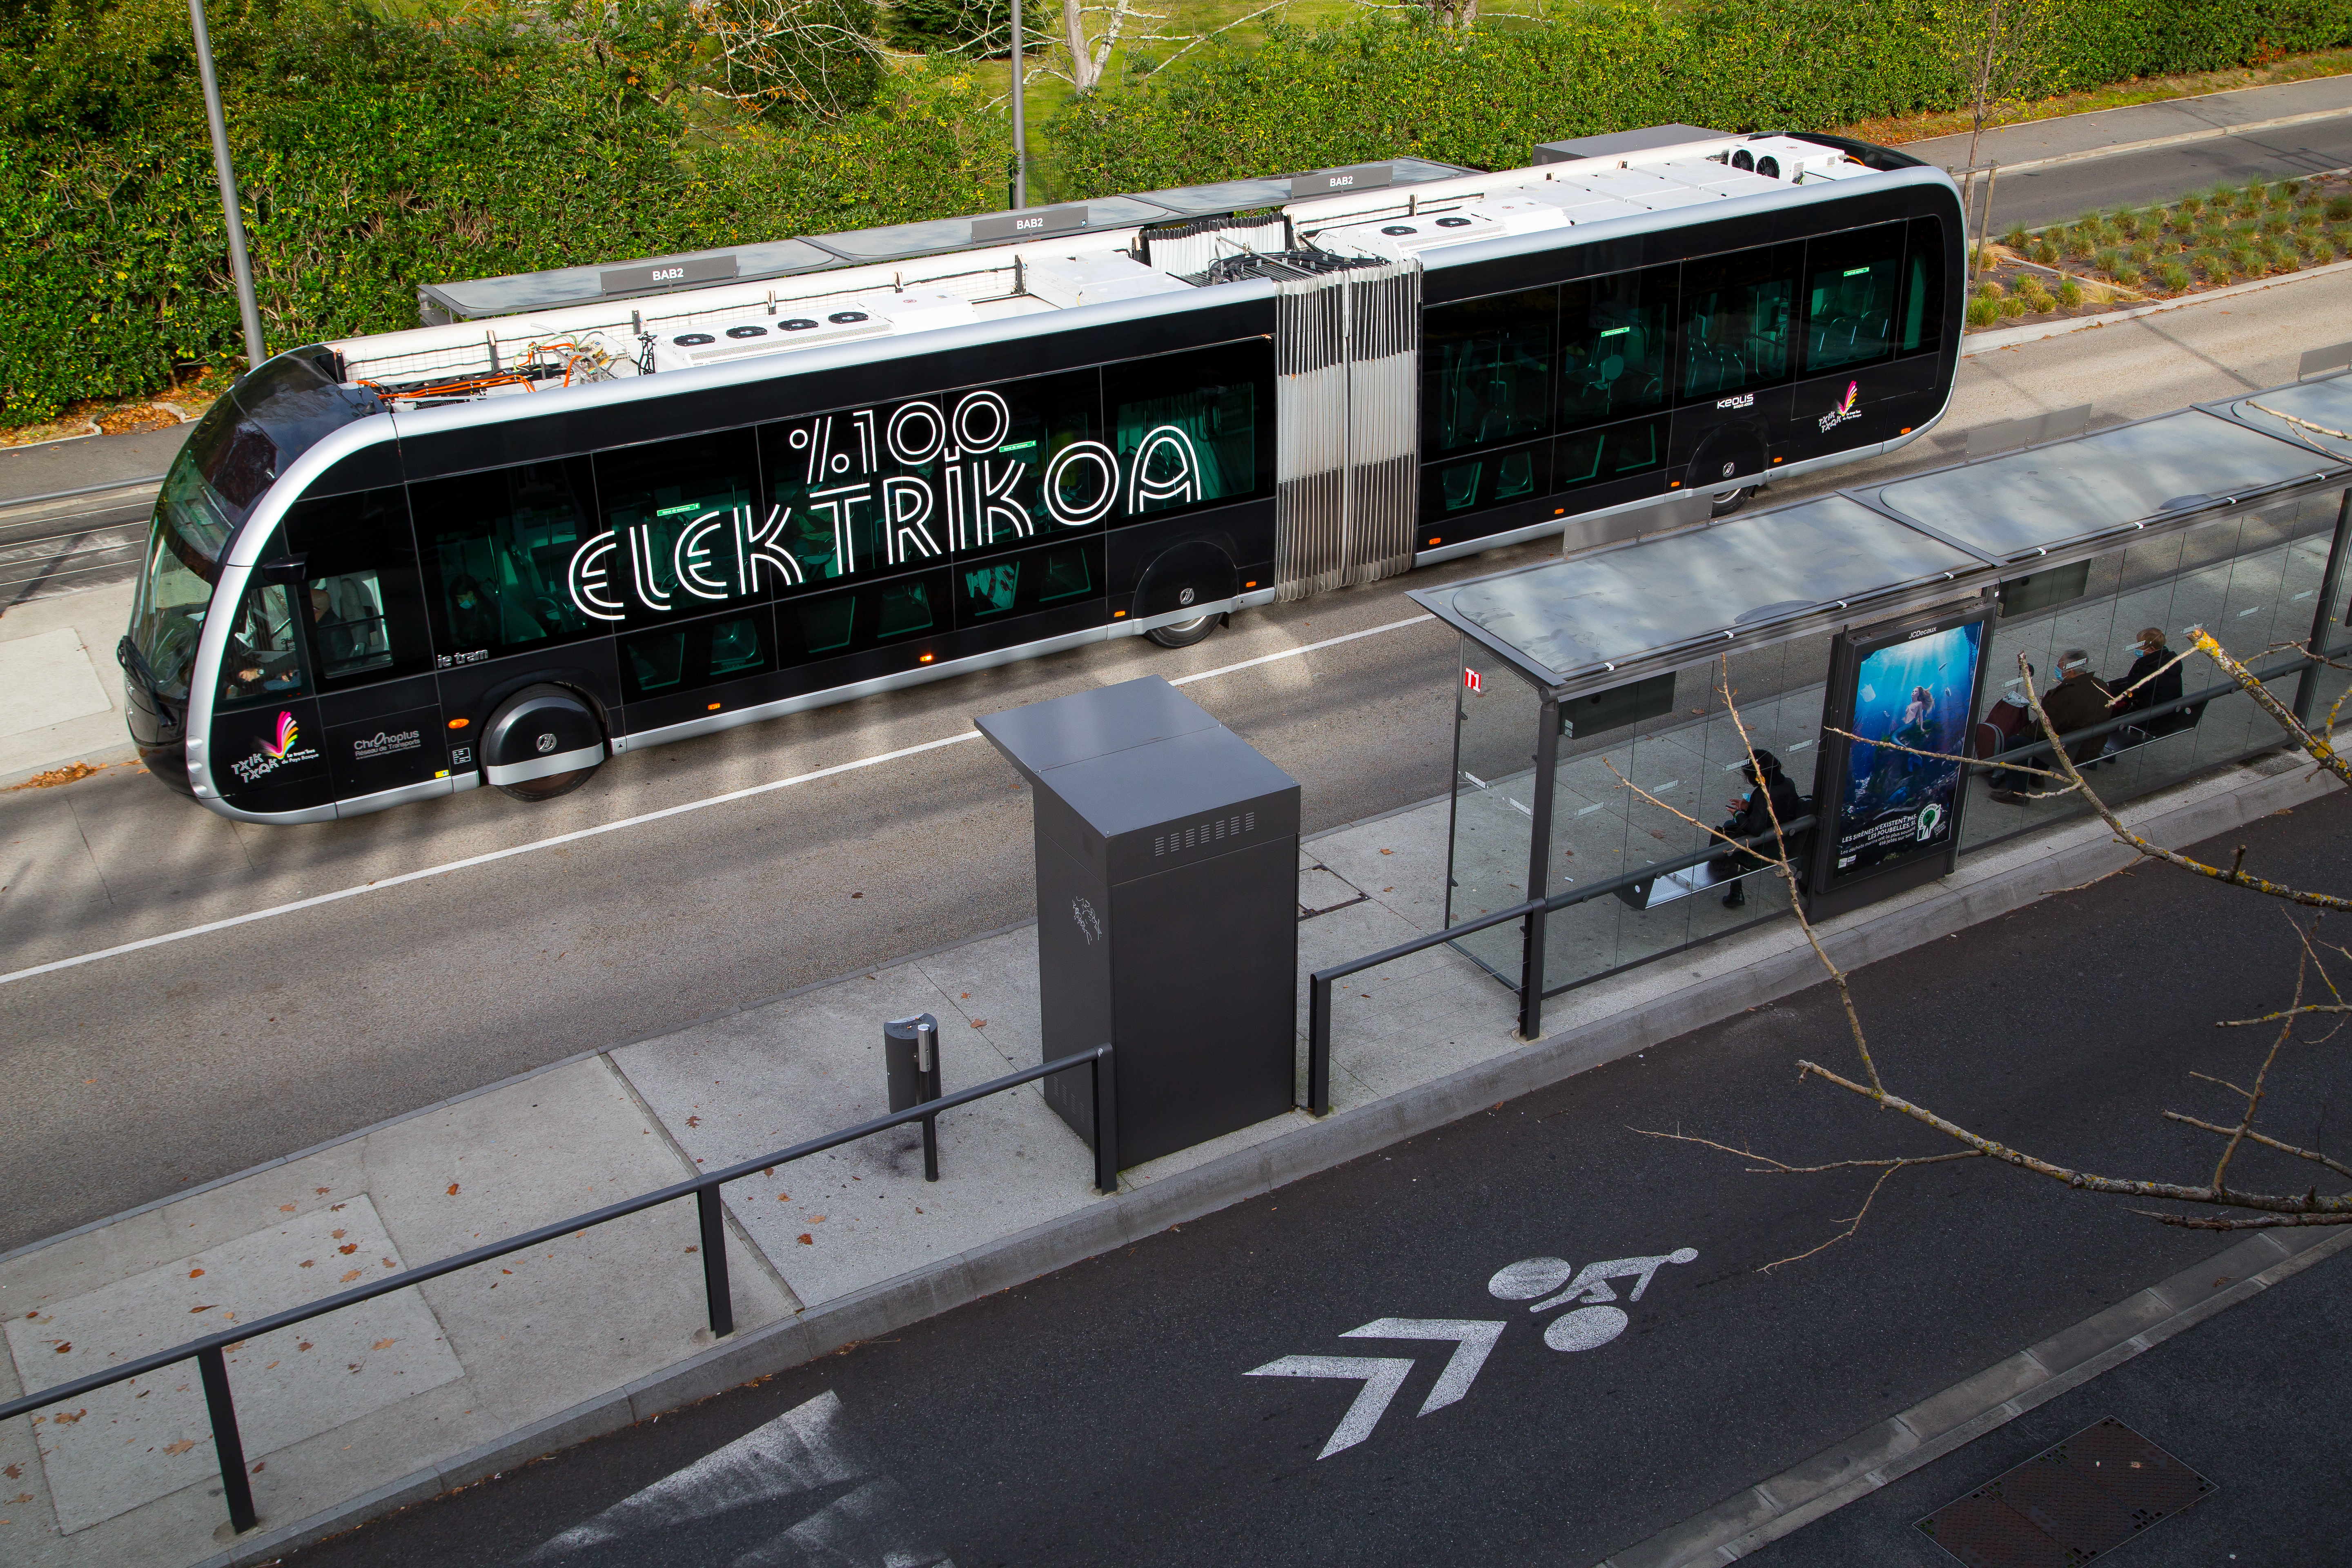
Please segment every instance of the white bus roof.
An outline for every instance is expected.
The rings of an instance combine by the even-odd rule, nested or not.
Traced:
[[[1581,226],[1788,191],[1790,185],[1873,177],[1877,173],[1836,146],[1780,135],[1742,135],[1668,127],[1540,148],[1536,167],[1487,173],[1407,159],[1279,179],[1238,181],[972,218],[944,219],[632,262],[427,287],[419,297],[441,324],[331,342],[348,380],[406,407],[536,393],[578,383],[677,370],[866,337],[901,337],[940,328],[1192,289],[1238,276],[1292,277],[1359,259],[1444,261],[1445,251],[1498,237]],[[446,307],[514,303],[509,312],[449,321]]]

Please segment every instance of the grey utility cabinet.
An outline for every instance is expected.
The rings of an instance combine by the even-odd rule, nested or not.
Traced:
[[[1117,1149],[1123,1166],[1139,1163],[1280,1114],[1293,1104],[1299,784],[1161,679],[1153,676],[987,716],[977,726],[1034,787],[1043,1049],[1046,1061],[1109,1041],[1116,1047]],[[1088,1074],[1078,1069],[1046,1081],[1047,1102],[1083,1137],[1093,1142]]]

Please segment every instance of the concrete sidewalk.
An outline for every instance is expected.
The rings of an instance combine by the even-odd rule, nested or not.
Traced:
[[[1999,163],[2005,174],[2170,145],[2182,145],[2230,134],[2253,134],[2352,113],[2352,75],[2341,75],[2062,116],[1988,129],[1977,144],[1977,163]],[[1902,151],[1936,166],[1958,169],[1968,165],[1970,136],[1965,132],[1902,144]]]
[[[0,1429],[0,1559],[29,1564],[255,1563],[362,1519],[1013,1285],[1814,983],[1820,973],[1801,932],[1782,920],[1576,991],[1552,1003],[1540,1045],[1513,1038],[1514,997],[1460,955],[1441,948],[1355,978],[1338,999],[1332,1117],[1318,1122],[1296,1111],[1128,1173],[1120,1194],[1096,1196],[1087,1152],[1029,1086],[943,1118],[941,1183],[922,1183],[917,1138],[887,1135],[736,1184],[728,1196],[737,1333],[714,1346],[704,1325],[694,1215],[678,1205],[237,1346],[229,1360],[262,1527],[231,1543],[192,1368],[115,1388]],[[921,1009],[941,1017],[948,1087],[971,1084],[1039,1057],[1034,926],[837,981],[659,1038],[573,1059],[0,1258],[1,1398],[543,1223],[876,1114],[884,1105],[879,1021]],[[1303,970],[1366,953],[1438,924],[1448,813],[1443,801],[1316,838],[1303,855]],[[1885,957],[2118,867],[2129,857],[2094,822],[1979,854],[1952,878],[1825,927],[1825,941],[1847,965]],[[2128,813],[2161,842],[2188,844],[2321,793],[2305,768],[2273,763],[2202,779]]]

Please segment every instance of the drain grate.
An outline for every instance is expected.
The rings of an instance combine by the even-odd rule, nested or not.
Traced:
[[[2074,1568],[2101,1555],[2214,1491],[2214,1485],[2120,1422],[2109,1417],[2050,1447],[1984,1486],[1917,1521],[1917,1528],[1969,1568]]]

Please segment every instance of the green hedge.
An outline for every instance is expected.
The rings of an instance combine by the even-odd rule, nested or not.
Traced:
[[[971,212],[1001,205],[1008,139],[1002,113],[944,60],[895,76],[878,103],[826,127],[714,113],[689,86],[700,40],[685,0],[547,0],[443,16],[425,0],[383,14],[373,0],[214,0],[213,23],[266,326],[273,346],[413,324],[415,284]],[[1379,13],[1317,31],[1277,29],[1260,47],[1204,49],[1178,68],[1074,101],[1044,128],[1046,188],[1079,197],[1409,154],[1490,167],[1516,165],[1542,140],[1675,120],[1733,129],[1822,126],[1958,104],[1965,89],[1945,44],[1961,0],[1666,0],[1599,5],[1462,34]],[[184,0],[0,0],[0,233],[8,237],[10,283],[0,294],[0,424],[32,424],[79,398],[152,393],[191,364],[236,365],[241,347]],[[2007,0],[2048,18],[2053,41],[2029,87],[2041,90],[2230,65],[2352,42],[2352,0],[2179,0],[2152,7],[2077,0]]]
[[[1729,130],[1825,128],[1873,117],[1949,109],[1963,103],[1967,89],[1945,43],[1963,5],[1934,0],[1699,0],[1683,6],[1598,3],[1533,26],[1487,26],[1465,35],[1406,16],[1373,16],[1318,31],[1277,29],[1260,48],[1219,50],[1197,64],[1078,100],[1045,130],[1066,195],[1093,195],[1411,154],[1486,167],[1520,166],[1538,142],[1680,121]],[[2157,74],[2220,68],[2352,42],[2352,0],[2228,4],[2216,0],[2129,5],[2086,0],[2011,0],[2011,9],[2040,12],[2053,41],[2024,89],[2035,94]]]
[[[541,26],[421,25],[216,1],[211,14],[264,325],[270,346],[414,325],[416,284],[895,222],[1001,205],[1007,132],[965,78],[921,68],[899,79],[890,102],[825,128],[731,121],[717,135],[660,100],[659,48]],[[240,366],[241,335],[226,271],[223,222],[182,0],[135,0],[96,19],[68,16],[28,40],[21,27],[0,63],[0,232],[10,236],[11,283],[0,295],[0,421],[17,426],[52,417],[71,400],[154,393],[188,365]]]

